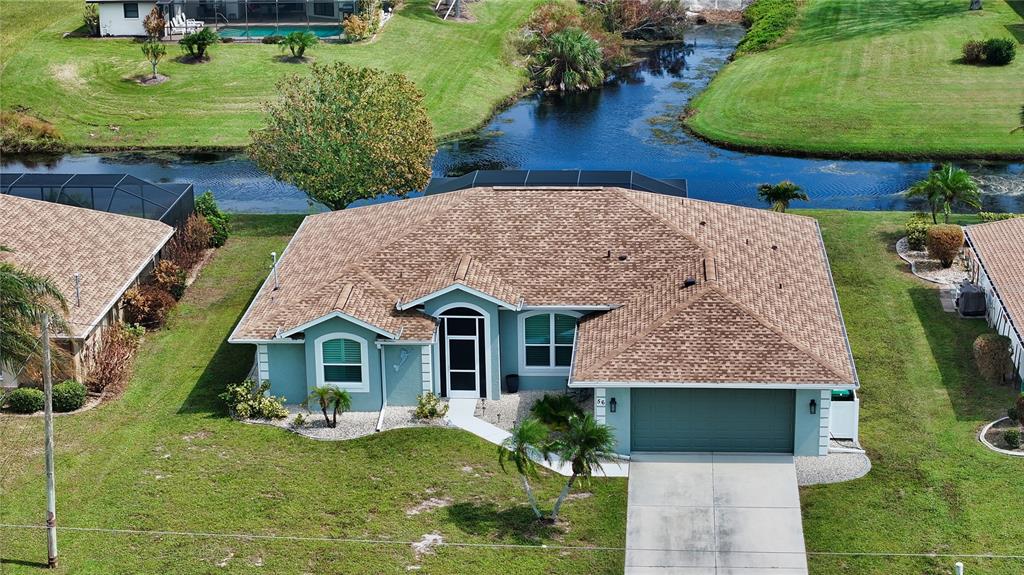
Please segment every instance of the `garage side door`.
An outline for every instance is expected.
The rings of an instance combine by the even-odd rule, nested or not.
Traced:
[[[793,453],[794,429],[794,390],[688,389],[633,389],[631,393],[631,439],[633,451],[709,451]]]

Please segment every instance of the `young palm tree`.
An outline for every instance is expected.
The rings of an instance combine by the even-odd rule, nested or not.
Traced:
[[[285,36],[280,42],[282,51],[287,48],[290,51],[293,58],[299,59],[303,58],[306,50],[315,46],[319,43],[319,39],[314,33],[307,31],[294,31]]]
[[[599,468],[602,460],[612,457],[615,444],[612,428],[597,422],[590,413],[579,416],[573,416],[570,420],[568,428],[563,435],[554,441],[549,448],[551,453],[558,455],[563,461],[570,463],[572,473],[556,502],[551,513],[551,520],[556,520],[561,507],[577,478],[589,479],[592,475],[595,467]]]
[[[309,400],[316,400],[322,412],[328,426],[333,427],[328,411],[334,401],[335,389],[327,386],[319,386],[314,388],[312,392],[306,401],[307,409]]]
[[[944,214],[945,223],[949,223],[949,218],[954,205],[961,204],[977,209],[981,209],[981,203],[977,185],[968,172],[948,163],[942,165],[938,170],[931,172],[927,178],[917,183],[908,190],[907,195],[911,197],[915,196],[926,197],[932,209],[933,223],[937,223],[936,213],[941,209]]]
[[[545,89],[564,91],[584,91],[600,86],[604,79],[602,50],[600,44],[585,31],[579,28],[568,28],[550,36],[536,56],[533,67],[538,81]]]
[[[791,181],[786,180],[776,184],[762,184],[758,186],[758,197],[763,201],[769,204],[771,210],[777,212],[786,212],[789,206],[790,202],[796,200],[809,201],[809,198],[802,188]]]
[[[330,401],[333,411],[333,420],[331,427],[337,427],[337,418],[339,411],[342,413],[351,409],[351,396],[348,391],[335,388],[332,387]]]
[[[0,262],[0,366],[12,372],[17,372],[37,354],[38,333],[37,328],[42,314],[47,313],[51,316],[51,323],[55,330],[68,331],[63,316],[68,310],[66,301],[60,290],[50,279],[34,275],[8,262]],[[0,244],[0,253],[13,251]]]
[[[515,466],[520,477],[530,505],[536,517],[541,519],[542,515],[527,478],[538,476],[537,466],[530,454],[536,450],[543,455],[546,451],[546,445],[549,433],[548,428],[538,420],[530,417],[513,428],[511,435],[498,447],[498,458],[502,471],[506,470],[505,463],[510,462]]]

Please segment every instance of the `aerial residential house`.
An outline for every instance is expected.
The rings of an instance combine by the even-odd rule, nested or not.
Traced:
[[[1010,339],[1013,359],[1018,378],[1024,382],[1024,217],[1008,220],[969,226],[965,230],[969,247],[968,254],[971,272],[971,281],[985,292],[987,321],[996,331]]]
[[[818,226],[813,219],[616,187],[495,187],[472,188],[307,217],[228,341],[255,346],[259,378],[271,381],[270,392],[298,404],[317,386],[330,385],[349,390],[356,411],[377,411],[385,405],[415,405],[417,395],[430,391],[449,398],[499,398],[509,390],[591,391],[595,416],[615,429],[619,451],[751,451],[825,455],[829,446],[833,394],[853,400],[859,384]],[[846,409],[843,417],[857,419],[856,409]]]
[[[58,286],[68,302],[69,312],[66,318],[70,332],[55,334],[55,339],[72,357],[75,378],[84,381],[101,345],[104,329],[121,318],[120,301],[125,292],[153,265],[161,250],[172,236],[175,228],[157,219],[147,219],[12,195],[11,188],[5,185],[0,196],[0,244],[13,251],[0,253],[0,260],[10,262],[37,275],[48,277]],[[0,374],[3,386],[16,386],[23,375],[17,373]],[[55,196],[57,188],[32,187],[14,191],[39,190],[48,197]],[[115,192],[106,194],[107,201],[125,207],[117,197],[128,192]],[[9,174],[3,174],[5,181],[13,181]],[[191,199],[191,186],[188,186],[188,199]],[[62,182],[72,177],[64,175]]]

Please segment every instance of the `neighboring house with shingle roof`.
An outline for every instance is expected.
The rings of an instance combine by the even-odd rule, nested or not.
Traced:
[[[0,254],[0,260],[8,261],[35,274],[50,278],[65,296],[69,307],[67,322],[71,333],[60,333],[55,336],[73,357],[76,378],[83,381],[99,347],[104,327],[120,319],[120,300],[123,295],[152,264],[175,231],[172,227],[159,221],[115,214],[101,211],[0,194],[0,243],[13,251]],[[4,384],[13,384],[11,374],[5,374]]]
[[[384,405],[415,405],[416,396],[428,390],[446,397],[500,398],[513,379],[521,390],[593,389],[596,417],[615,428],[621,453],[633,450],[773,451],[823,455],[827,450],[832,390],[855,390],[859,384],[818,226],[811,218],[618,188],[493,188],[471,189],[315,215],[306,218],[228,341],[256,345],[258,377],[271,381],[271,393],[301,403],[316,385],[335,385],[353,392],[353,410],[376,411]]]
[[[986,316],[990,325],[999,333],[1010,338],[1013,360],[1020,380],[1024,383],[1024,217],[969,226],[965,229],[969,247],[968,260],[971,264],[971,281],[986,292]]]

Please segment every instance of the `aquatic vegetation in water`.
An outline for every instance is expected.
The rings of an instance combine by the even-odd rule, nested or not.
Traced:
[[[692,83],[683,81],[673,81],[670,85],[673,89],[684,92],[690,90],[692,87]]]

